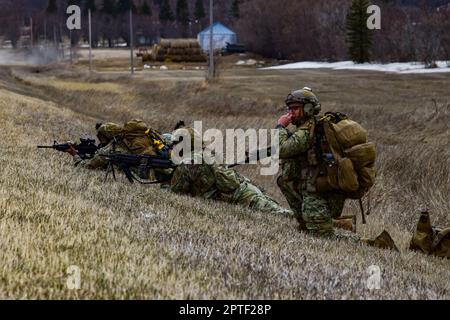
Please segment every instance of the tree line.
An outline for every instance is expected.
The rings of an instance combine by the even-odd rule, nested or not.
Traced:
[[[450,8],[447,1],[434,0],[277,0],[215,0],[214,11],[215,21],[219,21],[237,32],[239,42],[243,43],[251,51],[265,57],[290,60],[337,61],[351,59],[358,62],[375,61],[383,62],[404,61],[424,61],[431,66],[435,60],[450,60]],[[89,8],[92,12],[94,47],[100,45],[112,47],[123,41],[129,44],[129,10],[133,11],[136,44],[152,44],[162,37],[194,37],[209,24],[209,0],[21,0],[0,0],[0,37],[10,40],[15,47],[21,34],[21,27],[29,25],[31,16],[33,20],[33,35],[36,40],[59,41],[70,34],[65,26],[67,5],[78,4],[82,9],[83,17],[82,30],[72,33],[71,37],[74,44],[87,39],[88,31],[86,15]],[[381,7],[381,30],[370,30],[365,26],[368,15],[365,10],[370,3]]]
[[[288,0],[267,1],[263,0],[245,0],[240,7],[240,17],[236,25],[237,33],[251,51],[273,58],[293,60],[337,61],[351,59],[358,62],[375,61],[383,62],[408,61],[423,61],[430,65],[436,60],[450,60],[450,8],[447,1],[431,0],[377,0],[298,0],[294,1]],[[381,30],[368,30],[366,24],[367,17],[366,9],[369,4],[379,5],[381,12]]]
[[[33,29],[33,36],[36,44],[39,40],[54,41],[56,36],[58,42],[70,35],[65,25],[67,17],[66,10],[69,5],[78,5],[82,10],[83,17],[82,30],[72,32],[71,37],[74,45],[88,38],[87,11],[91,10],[93,42],[94,47],[101,45],[112,47],[123,41],[129,44],[129,10],[133,12],[133,21],[136,39],[135,43],[150,45],[162,37],[196,37],[199,32],[208,26],[209,22],[208,12],[209,8],[209,0],[43,0],[0,0],[0,5],[5,9],[0,12],[0,37],[10,40],[13,46],[17,46],[24,26],[29,28],[32,17]],[[223,23],[232,24],[238,17],[240,0],[220,1],[216,0],[214,7],[215,18]]]

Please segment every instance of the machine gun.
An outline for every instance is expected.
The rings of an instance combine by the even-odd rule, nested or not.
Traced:
[[[116,166],[123,171],[130,183],[136,181],[142,184],[155,184],[165,182],[171,179],[166,176],[157,177],[156,181],[145,182],[141,180],[148,178],[148,171],[151,169],[169,169],[177,167],[171,160],[166,157],[154,155],[140,155],[115,153],[104,155],[100,155],[108,160],[108,167],[105,179],[106,179],[111,171],[115,180],[115,173],[114,166]],[[133,173],[132,168],[138,168],[138,177]]]
[[[42,149],[53,149],[62,152],[64,152],[72,146],[77,152],[79,156],[83,159],[88,159],[92,158],[99,148],[95,143],[95,140],[87,138],[87,139],[80,138],[80,143],[76,143],[68,142],[63,144],[59,144],[55,140],[52,146],[37,146],[37,148]]]

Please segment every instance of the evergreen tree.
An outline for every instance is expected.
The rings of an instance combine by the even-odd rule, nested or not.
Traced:
[[[106,14],[111,15],[115,15],[116,11],[115,0],[103,0],[102,11]]]
[[[93,13],[95,12],[97,8],[96,7],[95,0],[85,0],[85,10],[87,13],[88,9],[90,9],[92,14]]]
[[[81,7],[81,0],[68,0],[67,3],[67,7],[72,5],[76,5],[80,7]]]
[[[56,0],[49,0],[48,3],[48,5],[46,11],[47,13],[52,14],[56,13],[58,10],[56,3]]]
[[[176,7],[176,20],[184,26],[186,26],[189,22],[189,12],[188,5],[186,0],[177,0]]]
[[[140,12],[141,14],[151,16],[152,14],[151,8],[150,7],[147,2],[148,1],[144,1],[140,10]]]
[[[240,0],[233,0],[233,2],[230,11],[230,15],[232,18],[239,19],[240,17],[240,11],[239,4]]]
[[[196,0],[194,13],[194,17],[197,21],[201,20],[206,17],[206,15],[204,7],[203,0]]]
[[[174,17],[170,4],[168,0],[162,0],[160,7],[159,18],[161,22],[163,22],[174,21]]]
[[[349,47],[348,47],[350,58],[357,63],[362,63],[369,62],[370,58],[369,57],[370,51],[372,44],[372,37],[371,30],[368,29],[367,25],[367,21],[370,15],[366,13],[369,5],[369,0],[353,0],[347,16],[346,22],[347,30],[347,40]]]

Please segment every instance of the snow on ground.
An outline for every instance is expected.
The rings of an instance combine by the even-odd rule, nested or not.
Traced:
[[[416,62],[400,63],[378,64],[372,64],[368,63],[362,64],[356,64],[351,61],[343,61],[341,62],[336,62],[332,63],[324,62],[300,62],[259,69],[262,70],[281,70],[304,69],[308,69],[329,68],[335,70],[362,70],[375,71],[399,73],[403,74],[420,73],[433,73],[450,72],[450,67],[446,61],[437,61],[437,68],[425,68],[425,64]]]

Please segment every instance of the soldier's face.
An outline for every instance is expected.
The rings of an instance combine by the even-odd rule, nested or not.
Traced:
[[[299,103],[296,103],[289,105],[289,114],[291,115],[292,121],[293,124],[297,124],[303,119],[304,115],[303,108],[303,104]]]

